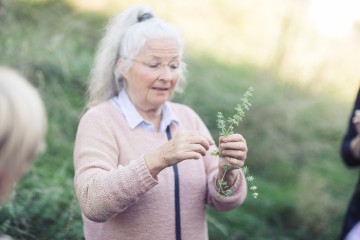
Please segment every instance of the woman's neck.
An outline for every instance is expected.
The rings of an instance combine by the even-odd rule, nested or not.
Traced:
[[[136,108],[140,115],[146,120],[150,122],[154,125],[155,131],[159,131],[160,127],[160,125],[162,117],[162,108],[146,110],[141,109],[137,108]]]

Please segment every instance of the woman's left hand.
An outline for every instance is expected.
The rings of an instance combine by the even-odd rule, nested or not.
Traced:
[[[247,155],[247,150],[248,152],[246,141],[242,135],[238,134],[233,134],[226,137],[222,135],[219,139],[221,156],[220,155],[219,168],[222,169],[226,164],[230,163],[230,170],[235,169],[237,169],[244,166]]]

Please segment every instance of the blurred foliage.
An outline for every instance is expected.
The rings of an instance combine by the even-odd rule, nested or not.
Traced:
[[[341,162],[338,152],[340,141],[345,128],[351,106],[324,92],[312,91],[311,85],[300,85],[295,81],[284,80],[278,73],[243,59],[226,61],[217,54],[221,49],[210,51],[200,51],[192,42],[186,55],[189,82],[185,93],[175,96],[174,100],[191,106],[201,117],[217,140],[216,113],[221,110],[226,116],[232,112],[244,90],[251,86],[256,90],[251,101],[253,105],[238,130],[247,140],[249,151],[247,164],[255,178],[261,196],[256,200],[249,198],[241,207],[229,212],[218,212],[208,209],[208,218],[210,239],[273,239],[279,240],[314,239],[323,240],[334,239],[339,231],[346,205],[356,180],[356,172],[347,170]],[[84,12],[63,1],[29,0],[0,0],[0,64],[15,68],[25,75],[40,91],[47,107],[49,122],[46,152],[37,159],[20,182],[7,204],[0,209],[0,235],[4,233],[19,239],[83,239],[81,214],[73,192],[73,171],[72,154],[77,125],[84,106],[88,78],[96,48],[108,16],[99,12]],[[233,15],[227,15],[225,11],[222,16],[236,22]],[[215,8],[221,5],[219,1],[208,1]]]

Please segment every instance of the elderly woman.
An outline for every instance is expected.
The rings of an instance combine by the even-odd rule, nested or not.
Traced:
[[[74,151],[75,179],[75,189],[83,215],[85,239],[190,239],[208,239],[205,209],[206,204],[217,210],[223,211],[232,209],[240,205],[246,197],[247,187],[244,176],[238,166],[243,166],[246,158],[247,150],[246,140],[238,133],[219,139],[222,157],[218,159],[210,154],[215,147],[209,131],[196,113],[189,107],[169,101],[184,79],[183,43],[177,30],[171,25],[156,17],[148,8],[139,6],[130,8],[113,19],[109,24],[99,47],[89,89],[89,98],[88,107],[79,124]],[[233,192],[232,196],[217,197],[217,182],[224,174],[223,166],[229,163],[233,166],[226,174],[225,179]]]
[[[16,182],[18,181],[38,152],[44,148],[44,141],[47,125],[47,120],[45,108],[42,100],[37,90],[22,76],[14,70],[4,67],[0,67],[0,204],[4,203],[7,197],[11,192]]]

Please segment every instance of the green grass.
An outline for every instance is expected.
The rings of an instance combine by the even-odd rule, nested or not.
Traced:
[[[323,92],[313,92],[308,88],[285,81],[269,70],[258,68],[246,62],[228,63],[217,59],[211,53],[192,51],[190,46],[186,55],[189,82],[184,94],[175,96],[175,101],[184,103],[195,109],[217,140],[216,115],[219,110],[226,116],[231,114],[244,91],[250,86],[254,87],[255,93],[251,101],[253,105],[238,130],[247,140],[249,151],[247,163],[260,193],[259,199],[248,198],[244,205],[230,212],[220,213],[208,209],[210,239],[272,239],[276,240],[295,239],[334,239],[338,233],[346,205],[356,181],[356,173],[345,168],[339,157],[339,144],[346,125],[351,106]],[[29,78],[34,85],[38,87],[45,101],[49,118],[46,152],[37,159],[18,185],[15,192],[8,203],[0,209],[0,233],[6,233],[17,239],[82,239],[81,215],[73,194],[73,172],[72,153],[77,125],[83,108],[88,77],[93,60],[95,50],[108,16],[80,12],[59,1],[0,1],[2,4],[0,14],[0,63],[17,69]]]

